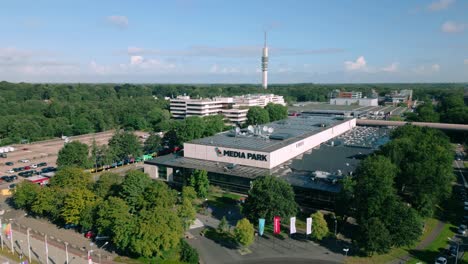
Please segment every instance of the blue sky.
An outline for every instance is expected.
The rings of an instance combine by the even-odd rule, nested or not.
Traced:
[[[0,80],[36,82],[141,82],[170,83],[260,83],[260,60],[264,29],[268,31],[268,43],[270,50],[269,81],[273,83],[313,82],[318,83],[385,82],[468,82],[468,0],[391,1],[339,0],[318,1],[240,0],[236,1],[202,0],[147,1],[114,0],[76,1],[42,1],[2,0],[0,11]]]

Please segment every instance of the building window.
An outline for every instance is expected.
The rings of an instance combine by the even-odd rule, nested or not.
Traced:
[[[163,166],[158,166],[158,175],[160,179],[168,180],[167,179],[167,167]]]

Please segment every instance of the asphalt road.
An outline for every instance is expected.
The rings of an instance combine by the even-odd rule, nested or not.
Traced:
[[[308,258],[298,258],[290,257],[288,258],[272,258],[258,259],[246,260],[238,262],[231,262],[228,264],[251,264],[249,263],[256,264],[285,264],[283,263],[292,264],[302,264],[306,263],[319,264],[330,264],[343,263],[341,262],[337,262],[333,261],[316,259],[316,260]]]

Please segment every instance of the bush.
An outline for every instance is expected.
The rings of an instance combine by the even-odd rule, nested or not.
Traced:
[[[197,264],[199,260],[199,256],[197,250],[192,247],[183,239],[181,239],[180,248],[180,260],[186,263],[195,264]]]

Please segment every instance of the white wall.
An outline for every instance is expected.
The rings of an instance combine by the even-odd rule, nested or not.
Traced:
[[[224,150],[244,152],[246,156],[248,153],[266,155],[267,161],[263,161],[233,157],[226,156],[218,157],[215,146],[210,146],[188,143],[184,143],[184,157],[206,160],[221,162],[231,163],[262,168],[270,168],[269,165],[270,155],[266,152],[262,152],[230,148],[219,147],[218,149],[224,153]]]
[[[224,153],[224,150],[229,150],[243,152],[247,155],[247,153],[250,153],[267,155],[267,161],[262,161],[225,156],[219,157],[216,152],[216,147],[189,143],[184,143],[184,156],[190,158],[238,164],[255,167],[271,169],[329,140],[342,134],[356,126],[356,119],[351,119],[340,124],[329,128],[305,139],[286,146],[270,153],[238,149],[219,147],[218,149]]]

